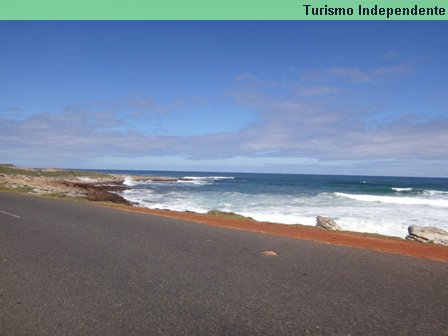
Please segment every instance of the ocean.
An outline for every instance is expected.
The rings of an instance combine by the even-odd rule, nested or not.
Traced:
[[[124,171],[114,170],[109,172],[129,175],[125,182],[130,189],[120,193],[123,197],[141,207],[167,209],[181,211],[191,211],[202,213],[215,209],[237,213],[257,220],[277,223],[315,225],[317,215],[332,217],[344,230],[362,232],[377,233],[390,236],[405,237],[409,225],[434,226],[448,230],[448,178],[389,177],[367,176],[346,176],[244,173],[177,172],[171,171]],[[137,183],[132,180],[132,175],[163,176],[191,179],[190,181]]]

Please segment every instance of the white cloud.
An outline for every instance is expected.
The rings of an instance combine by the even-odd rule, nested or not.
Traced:
[[[321,86],[297,86],[295,89],[296,93],[299,95],[307,97],[317,96],[321,96],[331,94],[338,93],[342,90],[335,87],[334,87],[323,85]]]
[[[376,67],[371,69],[362,69],[354,67],[331,67],[323,69],[311,70],[304,73],[303,78],[305,80],[316,81],[339,80],[343,80],[354,83],[369,83],[374,81],[381,77],[398,75],[402,75],[410,72],[411,68],[404,64],[399,64],[397,65]]]
[[[55,165],[72,166],[86,162],[98,162],[98,158],[117,158],[123,162],[141,157],[181,157],[190,162],[201,162],[210,166],[216,164],[241,165],[272,170],[277,163],[286,171],[314,167],[318,173],[332,169],[336,173],[345,167],[347,172],[376,167],[378,172],[394,169],[410,171],[409,166],[414,165],[420,169],[436,169],[441,172],[448,156],[448,118],[419,118],[403,117],[381,123],[372,128],[368,121],[363,121],[363,112],[354,109],[350,90],[338,91],[329,86],[307,86],[302,83],[277,83],[259,80],[252,76],[242,76],[228,95],[243,108],[249,108],[256,112],[257,119],[238,131],[220,132],[191,136],[172,136],[151,134],[134,128],[123,116],[121,110],[130,106],[118,106],[106,108],[71,107],[59,113],[45,112],[19,120],[3,118],[0,122],[0,154],[3,160],[15,162],[19,160],[30,162],[51,162]],[[157,113],[171,110],[175,113],[176,100],[166,106],[153,106],[151,100],[143,100],[139,107]],[[369,77],[401,74],[405,69],[378,67],[368,73]],[[365,74],[346,70],[333,73],[364,81]],[[125,118],[131,118],[136,124],[141,117],[128,114]],[[393,166],[387,160],[401,163]],[[334,97],[330,99],[323,99],[331,93]]]

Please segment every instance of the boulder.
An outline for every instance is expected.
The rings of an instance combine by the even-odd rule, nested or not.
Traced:
[[[407,228],[409,233],[406,237],[406,239],[421,242],[428,243],[432,243],[446,245],[448,246],[448,232],[442,229],[434,227],[424,227],[412,225]]]
[[[328,230],[341,230],[342,228],[332,219],[328,217],[318,216],[317,215],[316,222],[316,227],[322,228]]]

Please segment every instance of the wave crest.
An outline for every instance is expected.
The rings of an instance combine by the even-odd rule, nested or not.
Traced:
[[[412,188],[404,188],[392,187],[391,189],[394,191],[401,192],[411,191],[414,189]]]
[[[372,202],[376,202],[392,204],[413,205],[426,205],[438,207],[448,207],[448,199],[430,199],[418,197],[407,197],[387,196],[365,195],[350,194],[337,192],[336,191],[335,195],[359,201]]]
[[[131,176],[126,176],[123,182],[124,185],[129,186],[135,186],[137,183],[133,180]]]
[[[229,177],[223,176],[199,176],[201,177],[195,176],[185,176],[180,180],[178,180],[178,182],[183,183],[189,183],[201,185],[206,185],[211,184],[216,181],[223,180],[232,180],[236,177],[230,176]]]

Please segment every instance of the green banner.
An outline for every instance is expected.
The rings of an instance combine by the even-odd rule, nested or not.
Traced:
[[[317,0],[186,0],[18,0],[0,0],[0,20],[7,20],[446,20],[448,16],[448,0],[416,0],[412,1],[396,0],[329,0],[325,1]]]

